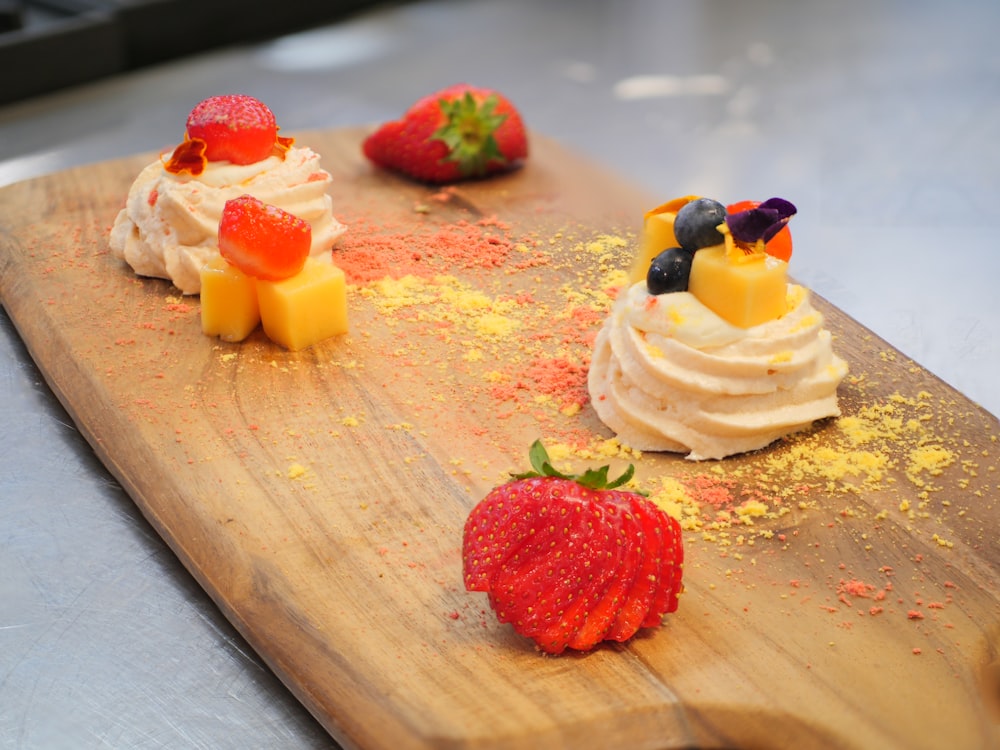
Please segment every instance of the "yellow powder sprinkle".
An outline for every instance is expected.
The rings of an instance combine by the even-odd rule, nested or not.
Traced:
[[[821,322],[821,318],[819,314],[814,312],[802,317],[792,329],[793,332],[803,331],[818,326]]]
[[[629,243],[627,239],[621,236],[604,234],[599,236],[595,239],[587,244],[588,251],[597,254],[607,253],[609,249],[629,249]]]
[[[742,505],[736,508],[736,513],[746,521],[754,517],[760,517],[765,516],[768,512],[768,506],[764,503],[758,500],[749,500]]]
[[[943,538],[936,534],[931,537],[936,543],[939,546],[947,548],[954,548],[954,543],[950,541]]]
[[[475,327],[477,332],[481,335],[493,337],[504,337],[509,335],[519,327],[518,321],[514,319],[501,315],[492,313],[487,313],[475,319]]]
[[[807,295],[807,290],[802,286],[794,284],[790,284],[787,291],[786,302],[788,310],[794,310],[802,304]]]
[[[683,484],[673,477],[662,477],[658,486],[650,492],[649,499],[665,512],[680,522],[681,526],[686,530],[695,530],[701,528],[700,506],[692,497]]]
[[[952,464],[955,459],[954,455],[951,451],[940,446],[920,446],[909,452],[909,464],[907,468],[907,474],[914,477],[920,472],[924,471],[933,476],[937,476],[943,473],[944,468]]]

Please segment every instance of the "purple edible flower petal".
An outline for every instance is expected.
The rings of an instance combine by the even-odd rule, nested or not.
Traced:
[[[726,217],[726,222],[733,237],[738,243],[750,245],[755,243],[759,240],[768,241],[787,224],[791,216],[797,212],[796,207],[788,201],[778,197],[774,197],[763,202],[754,208],[732,214]]]

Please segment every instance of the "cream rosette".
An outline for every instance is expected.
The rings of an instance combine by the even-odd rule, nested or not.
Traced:
[[[602,421],[627,445],[638,450],[682,452],[691,460],[716,459],[764,447],[786,435],[808,428],[815,420],[838,415],[837,388],[847,372],[846,363],[832,352],[831,335],[823,326],[823,315],[811,305],[808,291],[799,285],[788,284],[788,312],[779,318],[744,330],[726,322],[688,292],[651,295],[642,281],[633,285],[620,296],[596,339],[588,383],[593,407]]]
[[[174,174],[165,170],[163,162],[157,161],[144,168],[131,186],[125,205],[116,218],[110,237],[111,253],[129,264],[138,275],[168,279],[184,294],[198,294],[200,290],[200,270],[209,261],[219,256],[217,239],[219,222],[225,202],[244,194],[249,194],[309,222],[312,229],[311,255],[317,256],[330,251],[336,240],[346,229],[333,215],[332,202],[327,190],[333,177],[320,166],[318,154],[307,148],[292,148],[282,157],[274,155],[250,165],[238,165],[227,162],[210,162],[197,177],[187,173]]]

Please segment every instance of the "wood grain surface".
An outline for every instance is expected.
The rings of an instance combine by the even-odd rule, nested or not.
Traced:
[[[614,271],[627,267],[643,210],[671,196],[644,196],[601,168],[536,134],[530,163],[511,175],[439,192],[372,170],[359,155],[360,129],[298,134],[298,142],[318,150],[332,175],[335,212],[351,229],[336,253],[351,275],[351,333],[289,354],[257,333],[238,346],[201,335],[197,298],[183,298],[164,281],[137,278],[109,254],[106,236],[133,178],[154,154],[87,166],[0,190],[0,295],[48,383],[103,461],[182,561],[261,656],[338,741],[351,748],[651,748],[704,747],[978,748],[1000,743],[1000,458],[999,421],[821,299],[817,301],[852,372],[840,389],[844,417],[751,455],[701,465],[673,455],[631,455],[617,448],[581,395],[590,342],[606,312]],[[462,525],[469,509],[510,471],[523,470],[535,437],[547,441],[568,466],[636,463],[638,484],[685,519],[686,587],[678,612],[626,644],[549,658],[494,619],[484,596],[463,591],[460,554]]]

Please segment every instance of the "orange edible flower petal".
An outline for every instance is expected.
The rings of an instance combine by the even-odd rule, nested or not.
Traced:
[[[170,158],[164,164],[165,171],[175,174],[188,172],[192,175],[197,176],[203,172],[207,162],[205,155],[206,147],[205,141],[197,138],[193,139],[185,138],[184,142],[177,146]]]
[[[202,138],[189,138],[185,136],[184,142],[177,146],[169,159],[164,162],[165,171],[175,174],[189,173],[193,176],[200,175],[204,170],[208,160],[205,156],[207,145]],[[294,138],[277,135],[272,153],[284,160],[286,152],[294,145]]]
[[[294,143],[294,137],[284,137],[280,135],[276,135],[276,143],[275,143],[277,154],[283,158],[285,153],[291,148]]]
[[[685,205],[693,200],[697,200],[700,196],[694,195],[689,195],[681,197],[675,198],[663,204],[645,212],[644,219],[648,219],[651,216],[663,213],[676,213]]]

